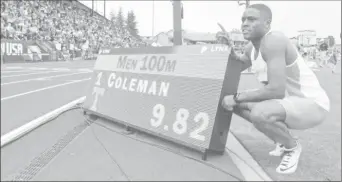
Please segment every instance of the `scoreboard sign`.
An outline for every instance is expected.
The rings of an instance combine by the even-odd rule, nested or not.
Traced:
[[[195,45],[191,46],[160,47],[146,48],[114,49],[101,50],[95,65],[90,87],[84,104],[87,111],[110,119],[163,138],[171,140],[196,149],[223,152],[225,148],[232,113],[224,110],[221,105],[222,98],[228,94],[234,94],[237,90],[242,65],[236,61],[228,59],[230,54],[230,47],[223,45]]]

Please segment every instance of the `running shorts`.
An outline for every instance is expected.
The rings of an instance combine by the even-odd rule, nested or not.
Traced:
[[[286,112],[286,117],[285,122],[291,130],[292,129],[307,129],[315,126],[319,124],[325,119],[328,112],[328,111],[316,103],[313,99],[296,97],[297,96],[288,96],[283,99],[276,99],[276,102],[277,101],[282,105]],[[294,123],[295,121],[295,124],[296,128],[291,128],[291,123]]]

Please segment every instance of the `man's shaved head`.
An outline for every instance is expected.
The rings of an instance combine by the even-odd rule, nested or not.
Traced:
[[[242,23],[241,28],[245,39],[248,40],[256,40],[260,39],[269,31],[271,27],[272,17],[272,13],[269,7],[263,4],[253,4],[247,7],[242,17]]]
[[[264,18],[265,20],[267,19],[271,21],[272,21],[272,13],[271,9],[267,6],[263,4],[253,4],[247,7],[249,8],[253,8],[259,10],[261,14]]]

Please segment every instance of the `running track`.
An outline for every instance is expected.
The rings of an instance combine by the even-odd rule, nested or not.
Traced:
[[[1,136],[49,112],[85,95],[86,90],[92,73],[92,69],[95,61],[87,61],[82,63],[78,62],[37,63],[27,64],[6,64],[1,66]],[[67,122],[54,122],[45,127],[52,127],[48,129],[34,130],[32,135],[28,135],[1,149],[1,180],[21,168],[36,156],[38,156],[43,150],[61,136],[60,135],[74,127],[73,123]],[[75,111],[65,115],[75,114]]]

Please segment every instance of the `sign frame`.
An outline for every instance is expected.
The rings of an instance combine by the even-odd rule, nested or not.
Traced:
[[[211,138],[210,139],[208,148],[199,146],[192,144],[186,142],[178,139],[173,138],[164,134],[155,132],[155,131],[132,124],[128,122],[117,119],[110,116],[105,115],[85,107],[84,109],[86,113],[97,116],[103,118],[120,125],[124,126],[128,130],[132,129],[141,132],[145,133],[176,144],[181,145],[187,148],[192,149],[199,151],[203,153],[202,159],[206,160],[207,153],[211,152],[223,155],[224,152],[226,147],[225,147],[230,127],[231,119],[233,113],[224,109],[221,104],[223,97],[227,95],[232,95],[237,92],[241,74],[242,68],[242,63],[235,60],[230,55],[231,47],[229,47],[226,67],[219,97],[219,101],[217,104],[215,119],[213,124],[213,128],[210,134]],[[173,49],[178,46],[173,47],[167,47],[145,48],[140,48],[139,51],[143,54],[156,54],[162,49],[167,52],[171,49]],[[102,54],[126,54],[131,51],[129,49],[111,49],[111,51],[102,51]],[[217,44],[205,45],[208,46],[217,46]],[[89,85],[88,89],[91,89],[93,85]]]

